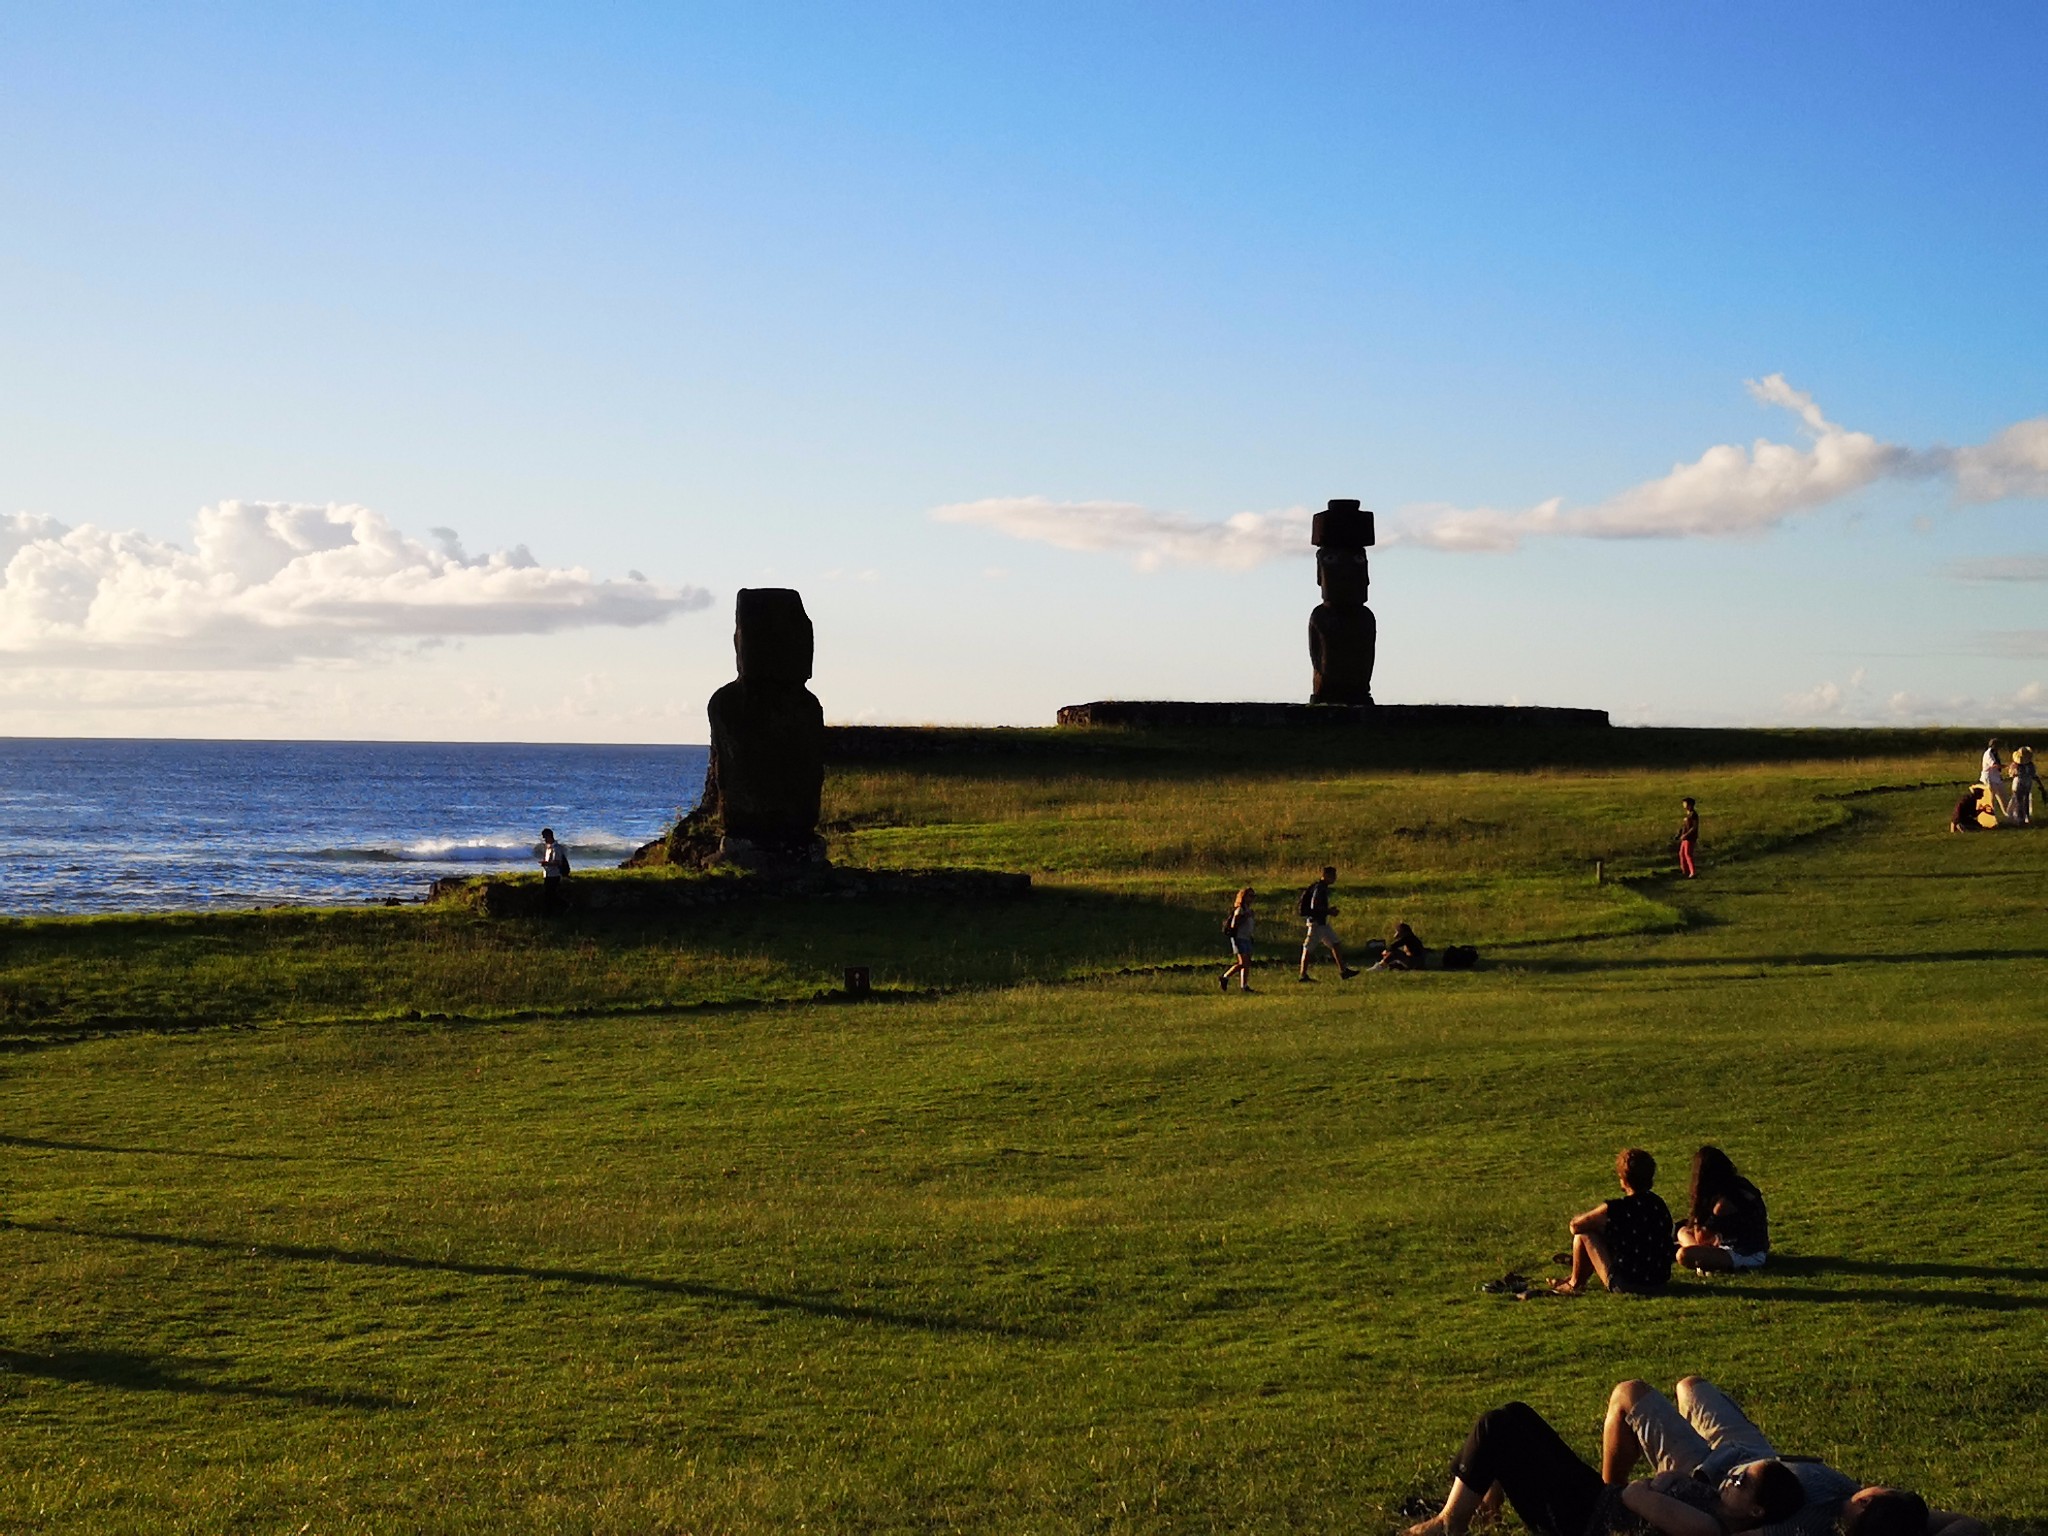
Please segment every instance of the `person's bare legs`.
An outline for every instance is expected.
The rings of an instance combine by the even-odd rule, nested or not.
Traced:
[[[1610,1258],[1603,1239],[1599,1233],[1578,1233],[1573,1238],[1571,1277],[1554,1287],[1560,1294],[1581,1294],[1589,1279],[1596,1275],[1604,1287],[1611,1290]]]
[[[1732,1272],[1735,1266],[1732,1258],[1728,1251],[1716,1245],[1685,1245],[1678,1249],[1676,1257],[1679,1264],[1699,1272]]]
[[[1647,1383],[1636,1378],[1618,1383],[1610,1394],[1602,1436],[1602,1480],[1611,1485],[1626,1483],[1638,1462],[1645,1459],[1646,1453],[1628,1416],[1644,1393],[1652,1390]]]
[[[1455,1478],[1442,1508],[1437,1515],[1409,1527],[1404,1536],[1463,1536],[1482,1507],[1490,1503],[1493,1509],[1498,1509],[1500,1492],[1498,1485],[1482,1493],[1461,1480]]]

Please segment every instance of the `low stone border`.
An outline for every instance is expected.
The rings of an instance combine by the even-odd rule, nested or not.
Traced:
[[[964,869],[872,869],[827,867],[772,874],[735,873],[705,876],[569,877],[568,907],[575,913],[653,914],[761,900],[890,900],[941,897],[958,901],[981,902],[1020,899],[1029,893],[1032,878],[1026,873]],[[431,905],[461,905],[489,918],[541,916],[544,890],[539,876],[447,876],[432,883],[427,900]]]

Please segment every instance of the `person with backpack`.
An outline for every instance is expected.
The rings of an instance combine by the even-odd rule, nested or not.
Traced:
[[[1219,979],[1220,988],[1227,992],[1233,975],[1237,978],[1242,992],[1250,993],[1248,970],[1255,928],[1253,905],[1255,893],[1252,887],[1245,887],[1237,892],[1231,911],[1224,921],[1223,931],[1229,942],[1233,956],[1231,965]]]
[[[1359,973],[1345,963],[1329,919],[1336,912],[1330,905],[1330,893],[1337,876],[1336,867],[1324,867],[1320,877],[1303,891],[1297,901],[1297,913],[1305,922],[1306,928],[1301,957],[1298,981],[1313,982],[1309,970],[1313,948],[1319,942],[1325,947],[1339,968],[1340,977],[1348,979]]]
[[[543,881],[542,909],[546,915],[560,911],[564,903],[565,881],[571,869],[565,847],[556,840],[552,828],[542,828],[541,842],[534,852],[542,867]]]

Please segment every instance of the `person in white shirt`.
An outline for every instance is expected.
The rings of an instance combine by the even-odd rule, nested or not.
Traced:
[[[1998,739],[1992,738],[1983,756],[1981,775],[1982,781],[1989,792],[1992,808],[2002,819],[2010,815],[2010,804],[2004,789],[2004,775]]]
[[[563,903],[564,881],[569,872],[569,863],[565,848],[557,842],[551,828],[542,828],[541,841],[535,851],[543,872],[543,889],[542,908],[544,913],[552,913],[560,909]]]

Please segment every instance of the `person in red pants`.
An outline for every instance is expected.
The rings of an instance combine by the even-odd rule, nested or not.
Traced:
[[[1685,878],[1695,878],[1697,873],[1695,854],[1699,835],[1700,825],[1694,798],[1686,797],[1682,799],[1682,817],[1677,842],[1678,856],[1681,869]]]

